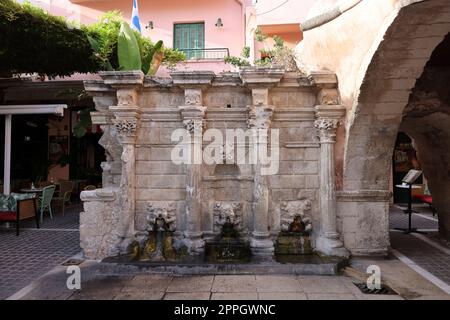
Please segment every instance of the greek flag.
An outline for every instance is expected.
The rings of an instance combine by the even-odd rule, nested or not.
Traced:
[[[140,33],[141,33],[141,29],[139,17],[137,0],[133,0],[133,5],[131,23],[131,28],[136,30]]]

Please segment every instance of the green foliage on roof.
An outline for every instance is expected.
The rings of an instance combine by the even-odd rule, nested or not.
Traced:
[[[99,65],[92,57],[92,51],[84,30],[73,28],[62,18],[49,15],[43,10],[26,3],[21,5],[11,0],[1,0],[0,5],[0,73],[34,73],[45,74],[51,77],[71,75],[75,72],[94,72],[99,69]]]
[[[120,70],[118,55],[118,38],[121,25],[124,20],[120,12],[116,11],[107,12],[96,23],[89,25],[78,25],[63,18],[50,15],[44,10],[28,3],[20,4],[12,0],[0,0],[0,74],[36,73],[50,77],[61,76],[68,76],[76,72],[81,73],[96,72],[102,70]],[[161,42],[154,44],[151,40],[134,31],[133,32],[138,44],[142,61],[141,70],[147,74],[151,68],[153,56],[157,50],[164,57],[162,62],[170,67],[185,59],[184,53],[163,47]]]

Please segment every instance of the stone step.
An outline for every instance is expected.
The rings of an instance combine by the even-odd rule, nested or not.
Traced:
[[[117,262],[111,261],[115,258],[110,258],[100,264],[100,273],[111,275],[128,274],[143,274],[168,273],[178,275],[214,275],[218,274],[241,275],[291,274],[294,275],[337,275],[340,271],[348,263],[345,259],[330,257],[323,258],[318,256],[305,256],[297,258],[296,263],[264,262],[234,263],[213,263],[191,262],[184,263],[164,262],[149,262],[145,261],[125,262]]]

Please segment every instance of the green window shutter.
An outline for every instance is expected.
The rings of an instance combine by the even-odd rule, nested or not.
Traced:
[[[174,24],[174,49],[180,49],[184,51],[188,60],[194,58],[198,59],[203,57],[203,53],[202,50],[191,50],[194,49],[204,49],[205,38],[204,35],[204,23],[190,23],[186,24]]]

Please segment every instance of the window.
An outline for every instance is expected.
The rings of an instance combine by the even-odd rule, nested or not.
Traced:
[[[174,48],[186,53],[186,59],[201,59],[203,56],[203,52],[205,40],[204,33],[204,23],[186,23],[182,24],[174,24]]]

